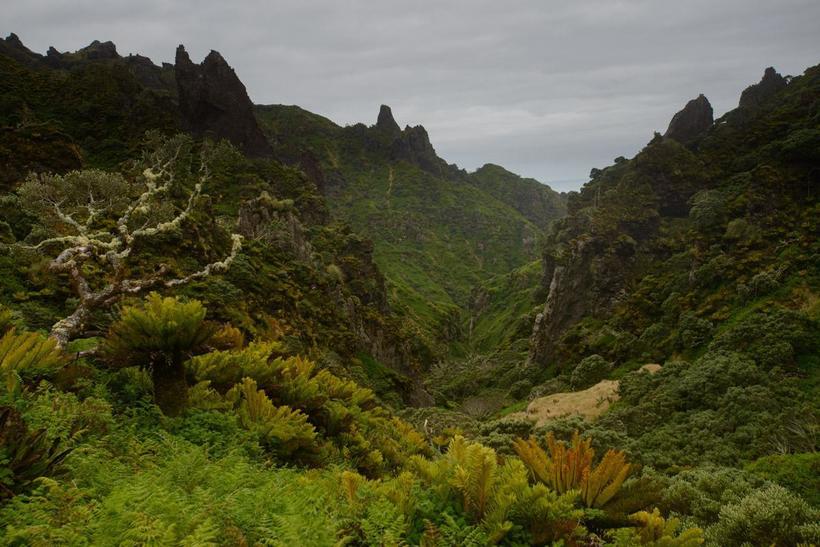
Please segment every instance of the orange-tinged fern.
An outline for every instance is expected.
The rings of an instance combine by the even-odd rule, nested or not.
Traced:
[[[608,451],[600,463],[593,470],[592,465],[595,453],[590,439],[583,440],[576,430],[569,446],[556,440],[553,434],[549,433],[546,439],[549,454],[532,438],[527,440],[517,439],[514,443],[514,449],[535,480],[548,486],[560,494],[573,490],[579,490],[584,506],[600,508],[613,499],[628,476],[631,468],[622,452],[614,450]]]

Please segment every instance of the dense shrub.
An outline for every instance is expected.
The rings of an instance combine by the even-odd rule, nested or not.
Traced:
[[[574,368],[571,375],[570,382],[574,390],[580,390],[591,386],[606,378],[613,366],[599,355],[592,355],[585,358],[579,363]]]
[[[678,336],[679,345],[684,349],[690,350],[695,349],[703,345],[709,341],[711,337],[713,326],[711,322],[705,319],[701,318],[690,312],[686,312],[680,317],[678,329],[679,329]]]
[[[815,507],[820,507],[820,453],[810,452],[811,453],[774,455],[761,458],[747,465],[745,469],[752,475],[777,483],[800,495],[808,502]]]
[[[815,543],[820,541],[820,512],[810,507],[805,501],[778,485],[771,485],[750,493],[738,502],[721,507],[718,522],[706,530],[706,536],[710,543],[717,545],[739,545],[743,544],[766,545],[796,545],[800,543]]]

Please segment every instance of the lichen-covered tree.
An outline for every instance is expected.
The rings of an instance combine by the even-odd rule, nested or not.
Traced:
[[[67,275],[71,287],[78,300],[73,312],[53,325],[51,335],[61,347],[84,333],[88,321],[95,311],[109,307],[124,297],[159,288],[171,288],[228,269],[242,246],[242,237],[233,233],[230,252],[222,260],[214,261],[193,272],[179,272],[166,263],[145,264],[135,258],[140,249],[152,249],[153,243],[179,232],[192,215],[211,176],[209,166],[215,155],[215,146],[203,143],[200,155],[194,153],[194,142],[186,134],[168,138],[150,135],[147,149],[133,177],[97,170],[72,171],[64,175],[31,175],[19,189],[22,206],[37,218],[38,224],[25,241],[15,247],[21,250],[35,251],[49,258],[49,269],[54,273]]]

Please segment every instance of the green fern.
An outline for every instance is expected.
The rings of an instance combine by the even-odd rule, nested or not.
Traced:
[[[244,378],[242,382],[233,388],[226,398],[230,400],[238,400],[238,413],[241,423],[247,428],[258,432],[264,445],[280,456],[291,456],[299,452],[305,452],[316,451],[316,433],[314,427],[308,423],[306,415],[297,410],[284,406],[276,407],[266,395],[263,390],[258,390],[256,382],[249,378]]]
[[[17,334],[13,328],[0,338],[0,374],[2,375],[3,387],[8,394],[17,393],[25,380],[35,376],[46,375],[54,372],[65,364],[65,357],[58,347],[56,341],[36,333],[25,333]]]
[[[677,533],[681,525],[678,518],[665,519],[656,507],[651,513],[644,511],[639,512],[632,515],[633,521],[639,526],[637,530],[633,532],[641,544],[656,547],[696,547],[704,543],[703,531],[698,528],[689,528]]]
[[[14,325],[13,320],[13,315],[11,311],[0,305],[0,335],[11,329]]]
[[[38,478],[58,473],[62,462],[72,450],[70,449],[61,450],[59,440],[47,441],[45,429],[30,432],[18,411],[11,407],[1,407],[0,412],[0,499],[13,496],[25,490]]]

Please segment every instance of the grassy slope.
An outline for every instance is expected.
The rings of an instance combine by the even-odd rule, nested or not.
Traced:
[[[468,176],[470,183],[514,208],[536,225],[545,229],[552,219],[559,218],[566,214],[566,206],[563,196],[537,180],[530,178],[523,178],[495,164],[486,164]]]
[[[510,204],[473,184],[439,177],[406,162],[396,162],[367,146],[368,130],[361,126],[341,128],[326,119],[292,106],[266,106],[258,108],[257,113],[279,153],[286,157],[297,158],[301,148],[310,150],[321,162],[331,180],[326,193],[331,210],[376,242],[375,259],[387,278],[392,301],[429,335],[444,341],[457,338],[461,322],[459,315],[468,305],[472,289],[496,275],[505,274],[531,261],[539,228]]]

